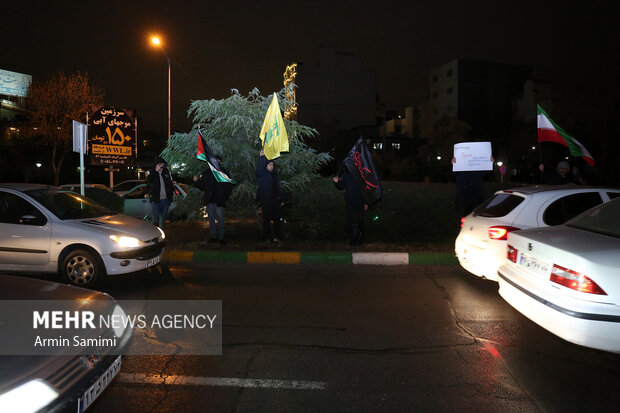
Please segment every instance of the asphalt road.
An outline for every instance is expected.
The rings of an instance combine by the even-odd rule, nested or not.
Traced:
[[[93,412],[405,412],[475,412],[612,412],[620,409],[620,355],[594,351],[565,342],[530,322],[501,299],[495,283],[477,279],[458,267],[315,265],[192,264],[108,279],[100,287],[117,299],[201,299],[223,300],[223,356],[125,356],[121,374],[91,408]],[[135,378],[153,376],[147,383]]]

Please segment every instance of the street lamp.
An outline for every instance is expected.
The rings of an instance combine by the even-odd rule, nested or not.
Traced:
[[[160,49],[167,59],[168,65],[168,136],[167,134],[169,140],[171,133],[171,63],[170,59],[166,53],[161,45],[161,40],[157,37],[152,37],[152,43]]]

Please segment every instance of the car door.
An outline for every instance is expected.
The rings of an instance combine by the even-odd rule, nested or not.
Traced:
[[[50,260],[50,252],[52,224],[45,214],[29,201],[17,194],[0,191],[0,269],[5,265],[11,266],[16,265],[46,265]]]
[[[141,219],[151,215],[151,207],[148,195],[148,190],[147,185],[143,184],[137,187],[136,187],[124,195],[124,214]]]

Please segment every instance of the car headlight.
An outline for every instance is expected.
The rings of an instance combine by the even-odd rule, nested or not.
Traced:
[[[120,246],[125,247],[136,247],[144,245],[144,243],[138,239],[133,237],[123,236],[114,235],[110,235],[109,238],[119,244]]]
[[[21,385],[1,395],[0,396],[0,411],[5,412],[34,412],[38,411],[46,406],[58,397],[58,392],[44,381],[39,379],[36,379]]]
[[[162,241],[164,238],[165,240],[165,234],[163,230],[161,228],[157,227],[156,227],[159,231],[161,234]]]

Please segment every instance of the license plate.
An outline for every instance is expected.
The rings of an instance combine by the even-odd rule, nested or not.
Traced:
[[[540,275],[547,275],[550,270],[549,264],[545,262],[532,257],[525,254],[521,253],[519,259],[519,265],[523,266],[523,267],[527,268],[533,272]]]
[[[150,259],[147,262],[147,268],[158,264],[161,260],[161,254],[160,256]]]
[[[86,390],[78,400],[78,413],[84,412],[104,390],[119,372],[121,368],[121,356],[119,356],[103,374],[97,378],[96,382],[87,390]]]

